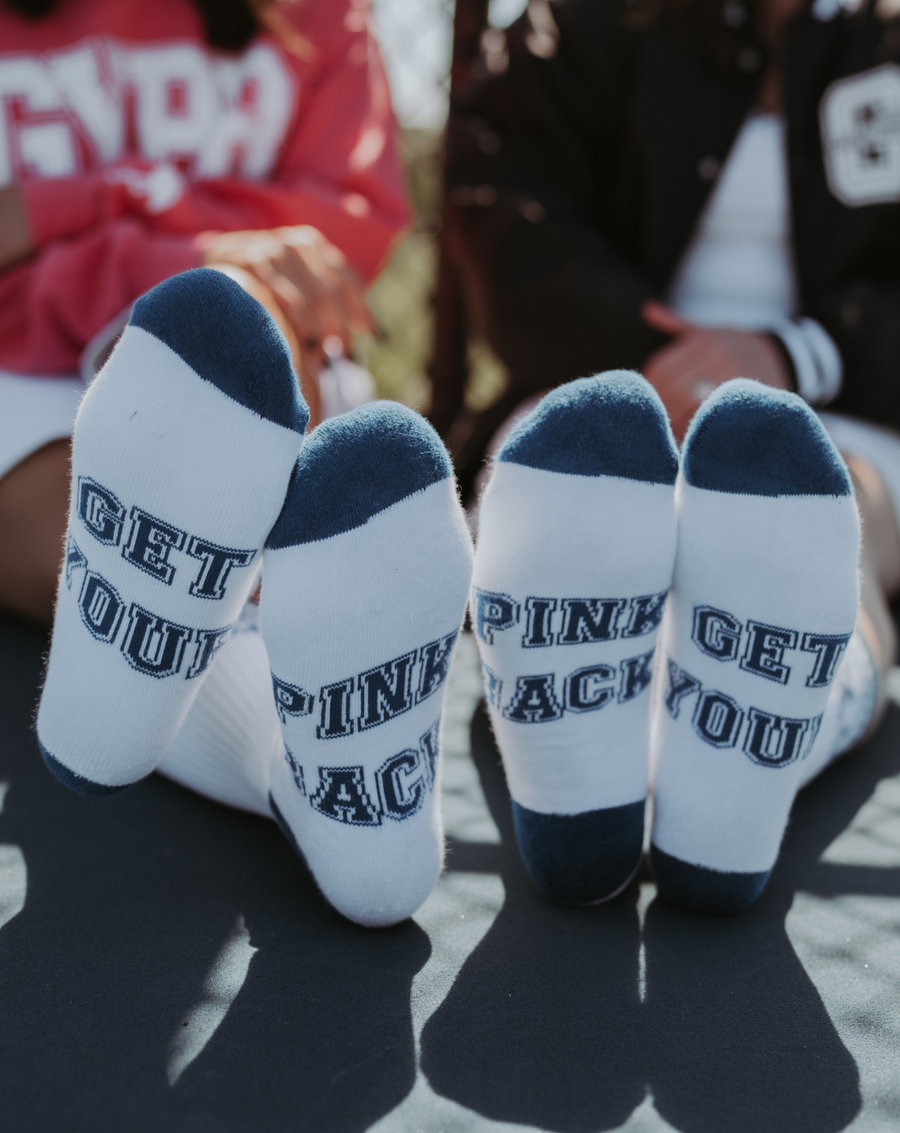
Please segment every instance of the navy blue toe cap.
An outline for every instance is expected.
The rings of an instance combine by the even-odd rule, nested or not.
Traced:
[[[685,862],[651,845],[649,863],[660,894],[671,903],[692,912],[726,915],[741,912],[752,904],[762,894],[772,870],[757,872],[723,872]]]
[[[67,787],[82,795],[89,797],[105,797],[121,793],[134,784],[128,784],[112,786],[96,783],[78,774],[67,767],[52,755],[39,741],[38,745],[45,763],[57,780]]]
[[[617,894],[628,882],[637,868],[642,853],[645,801],[570,815],[544,814],[527,809],[512,800],[514,825],[521,856],[532,879],[549,896],[562,903],[579,905],[600,902]]]

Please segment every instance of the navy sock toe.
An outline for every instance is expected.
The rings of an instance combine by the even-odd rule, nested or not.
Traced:
[[[634,874],[640,862],[644,831],[644,801],[571,815],[542,814],[526,808],[512,800],[514,826],[520,852],[530,876],[546,895],[565,904],[588,904],[600,902],[619,893]]]
[[[807,405],[795,394],[762,385],[758,382],[739,378],[724,385],[696,413],[684,442],[683,469],[685,480],[694,487],[721,492],[762,497],[795,496],[846,496],[853,493],[845,464],[827,434]]]
[[[208,269],[197,269],[171,277],[137,300],[129,324],[141,328],[166,344],[205,380],[210,382],[235,401],[268,420],[302,434],[310,416],[300,395],[288,344],[267,310],[224,273]]]
[[[370,518],[414,494],[453,476],[448,454],[433,429],[421,416],[397,403],[381,400],[325,422],[312,433],[303,446],[290,483],[281,515],[270,533],[266,548],[280,549],[326,539],[364,525]]]
[[[762,894],[772,870],[757,872],[724,872],[685,862],[655,847],[651,846],[649,860],[651,871],[661,894],[670,902],[689,911],[712,914],[735,914],[749,907]]]
[[[514,430],[498,455],[498,460],[546,471],[591,477],[608,476],[655,484],[674,484],[678,469],[678,459],[665,411],[655,392],[641,376],[629,371],[612,371],[597,377],[575,380],[552,391]]]

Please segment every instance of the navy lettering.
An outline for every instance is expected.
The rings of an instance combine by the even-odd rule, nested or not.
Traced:
[[[557,638],[557,644],[577,644],[613,640],[616,636],[616,619],[619,613],[627,604],[626,599],[563,599],[561,604],[563,611],[563,627]]]
[[[773,767],[783,767],[795,762],[799,757],[803,738],[810,725],[810,720],[784,718],[766,713],[752,706],[748,712],[748,728],[744,746],[745,753],[758,765]]]
[[[706,606],[697,606],[694,610],[692,637],[698,648],[707,655],[724,662],[734,660],[737,656],[742,625],[740,621],[728,613]]]
[[[95,481],[87,477],[78,477],[78,514],[87,529],[101,543],[113,546],[118,545],[121,534],[126,509],[114,494]]]
[[[747,626],[749,636],[740,665],[741,669],[781,684],[787,684],[791,669],[783,663],[784,650],[796,648],[797,641],[797,632],[752,621],[748,621]]]
[[[136,506],[131,508],[131,525],[128,538],[122,549],[122,558],[170,586],[176,570],[168,561],[169,552],[172,548],[181,549],[187,537],[183,531],[154,517]]]
[[[197,646],[192,664],[186,673],[186,679],[193,679],[206,671],[214,657],[231,635],[233,626],[227,626],[219,629],[205,630],[195,630]]]
[[[191,584],[189,590],[190,594],[196,597],[220,601],[224,596],[227,579],[233,567],[245,567],[255,558],[256,551],[224,548],[192,536],[186,554],[201,560],[202,565],[197,577]]]
[[[533,723],[544,722],[561,718],[563,711],[554,694],[554,674],[545,674],[532,676],[521,676],[516,679],[516,687],[509,705],[503,710],[503,714],[508,720],[525,723]]]
[[[308,799],[313,808],[325,816],[349,825],[373,826],[381,824],[381,814],[366,792],[362,765],[337,768],[319,767],[319,787]]]
[[[171,623],[133,602],[129,610],[129,624],[121,648],[128,663],[137,671],[160,679],[177,674],[181,666],[186,646],[192,640],[193,632],[190,628]]]
[[[71,534],[68,534],[67,539],[65,558],[65,573],[67,588],[71,590],[72,577],[75,570],[82,567],[86,568],[88,564],[86,558],[80,550]]]
[[[437,690],[446,679],[454,646],[459,632],[454,631],[440,639],[422,647],[420,651],[421,667],[420,678],[416,698],[417,704]]]
[[[419,747],[422,754],[425,773],[428,786],[433,789],[435,785],[437,774],[437,762],[439,750],[439,736],[440,718],[438,718],[427,732],[420,737]]]
[[[566,709],[578,713],[598,710],[614,699],[615,693],[614,687],[607,683],[615,679],[616,671],[614,667],[606,664],[598,664],[577,670],[567,677],[564,684],[564,703]]]
[[[116,637],[124,611],[124,604],[116,590],[100,574],[87,570],[84,577],[78,601],[81,618],[89,632],[99,641],[112,642]]]
[[[494,632],[505,630],[517,624],[520,618],[520,606],[508,595],[483,591],[473,587],[473,594],[475,601],[475,628],[477,636],[487,644],[494,644]]]
[[[290,750],[285,744],[285,760],[290,769],[295,783],[301,795],[306,797],[307,793],[303,768],[297,761]]]
[[[316,734],[319,739],[335,738],[352,734],[354,727],[350,712],[350,701],[354,686],[353,677],[320,688],[319,695],[321,710],[320,722],[316,728]]]
[[[642,655],[621,661],[620,666],[622,676],[618,698],[620,704],[626,702],[637,696],[648,688],[652,680],[654,649]]]
[[[274,697],[277,711],[282,723],[288,724],[287,716],[300,717],[313,714],[315,703],[315,696],[296,686],[291,685],[272,674],[272,681]]]
[[[806,633],[803,637],[800,650],[816,654],[813,671],[806,681],[806,687],[826,687],[830,685],[851,635],[831,635]]]
[[[668,589],[657,594],[632,598],[630,602],[631,614],[627,626],[621,633],[622,638],[631,638],[641,636],[654,630],[659,626],[665,607]]]
[[[701,689],[701,683],[679,667],[672,659],[667,659],[669,678],[669,686],[664,698],[666,708],[673,719],[678,719],[681,702],[684,698],[693,694]]]
[[[549,646],[553,644],[553,634],[550,627],[551,616],[557,607],[557,600],[550,598],[527,597],[525,601],[526,617],[526,632],[522,640],[522,646],[526,648],[533,648]]]
[[[413,749],[407,749],[388,759],[377,771],[375,777],[383,813],[398,821],[408,818],[420,809],[425,796],[425,787],[419,765],[420,759],[419,752]]]
[[[717,748],[729,748],[735,745],[738,733],[743,720],[743,712],[731,698],[720,692],[709,690],[700,695],[693,719],[693,725],[698,735],[707,743]]]
[[[358,678],[358,684],[361,695],[361,710],[358,722],[359,730],[365,730],[379,725],[409,710],[413,705],[411,686],[411,676],[416,657],[416,650],[360,674]]]

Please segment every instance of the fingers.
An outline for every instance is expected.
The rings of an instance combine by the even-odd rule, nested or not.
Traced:
[[[309,367],[319,369],[325,360],[321,344],[330,335],[339,339],[345,353],[350,354],[354,332],[375,332],[374,321],[366,306],[361,282],[340,251],[315,229],[308,226],[294,226],[275,230],[228,233],[214,236],[206,247],[205,262],[229,263],[253,275],[271,292],[298,339]]]
[[[692,417],[701,403],[721,382],[734,375],[726,373],[727,365],[716,345],[707,340],[703,331],[683,334],[671,344],[655,352],[645,364],[644,375],[657,391],[668,411],[674,434],[679,441],[683,438]]]
[[[670,308],[661,303],[654,301],[649,301],[642,305],[640,313],[643,320],[650,326],[664,334],[673,335],[679,335],[694,329],[694,325],[680,316]]]
[[[365,333],[376,333],[376,328],[373,317],[366,304],[362,282],[339,249],[328,241],[319,231],[308,226],[300,226],[296,228],[282,230],[286,242],[297,249],[301,256],[305,256],[310,267],[318,270],[321,279],[331,291],[343,313],[347,325],[354,331]]]

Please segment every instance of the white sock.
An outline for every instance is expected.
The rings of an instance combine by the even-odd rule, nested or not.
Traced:
[[[507,772],[520,851],[535,882],[550,895],[571,903],[595,902],[612,896],[627,883],[640,861],[648,783],[650,684],[658,627],[671,581],[676,541],[674,489],[678,460],[664,408],[655,391],[637,373],[616,372],[570,383],[553,391],[515,429],[499,453],[482,500],[472,595],[472,619],[484,667],[490,717]]]
[[[826,709],[830,687],[854,629],[857,612],[859,521],[847,469],[815,415],[798,397],[741,379],[724,385],[698,411],[684,444],[678,506],[678,549],[671,602],[662,635],[667,679],[659,702],[656,738],[658,744],[651,863],[661,893],[677,904],[702,911],[724,912],[742,909],[759,895],[776,859],[790,809]]]
[[[800,788],[804,787],[841,755],[853,748],[865,734],[876,708],[879,679],[878,669],[861,632],[857,627],[848,643],[830,690],[827,704],[815,742],[801,769]]]
[[[178,732],[210,662],[237,618],[253,581],[261,548],[281,508],[309,414],[301,401],[286,342],[267,313],[227,276],[201,269],[171,278],[137,301],[121,341],[82,401],[74,433],[72,494],[65,561],[59,587],[50,659],[37,721],[38,738],[48,767],[66,784],[88,794],[112,793],[151,773]]]
[[[464,611],[471,572],[471,545],[447,454],[432,428],[420,416],[394,403],[377,402],[321,424],[305,443],[282,513],[267,542],[261,607],[263,633],[269,655],[286,750],[272,784],[272,811],[300,849],[326,898],[343,914],[363,925],[388,925],[408,917],[428,896],[439,875],[443,849],[439,805],[438,736],[447,670]]]
[[[271,817],[269,798],[273,769],[284,752],[266,649],[259,628],[259,607],[248,601],[232,633],[209,667],[209,672],[175,740],[156,769],[176,782],[221,803]]]

